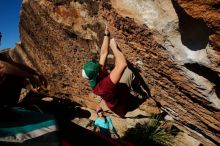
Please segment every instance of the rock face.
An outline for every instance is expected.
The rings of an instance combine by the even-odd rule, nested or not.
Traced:
[[[90,58],[98,58],[104,32],[106,22],[109,27],[111,35],[116,39],[122,51],[132,65],[140,70],[139,73],[149,88],[152,96],[149,100],[153,100],[157,102],[161,109],[165,111],[195,138],[205,145],[220,145],[220,8],[220,0],[193,0],[189,1],[185,0],[119,0],[24,0],[20,14],[20,28],[21,44],[17,44],[16,48],[10,51],[10,54],[14,60],[28,64],[46,76],[49,82],[49,86],[50,94],[64,98],[68,98],[79,103],[83,106],[93,108],[99,103],[95,100],[87,83],[81,76],[82,65]],[[148,112],[150,105],[148,101],[140,105],[139,109]]]

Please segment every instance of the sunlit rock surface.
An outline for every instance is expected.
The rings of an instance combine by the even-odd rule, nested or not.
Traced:
[[[45,75],[49,81],[49,85],[50,94],[63,98],[68,98],[79,103],[83,106],[93,109],[98,105],[100,100],[92,94],[87,82],[81,77],[81,72],[82,66],[89,58],[98,58],[103,36],[105,25],[107,23],[112,36],[116,39],[122,51],[132,65],[140,70],[140,74],[149,87],[152,97],[139,106],[139,110],[149,113],[158,113],[156,102],[160,109],[167,112],[179,125],[187,134],[195,139],[197,144],[210,145],[220,145],[220,9],[220,0],[192,0],[190,1],[184,0],[88,0],[24,0],[20,14],[20,30],[21,44],[17,44],[16,48],[9,53],[16,61],[25,63],[34,68]]]

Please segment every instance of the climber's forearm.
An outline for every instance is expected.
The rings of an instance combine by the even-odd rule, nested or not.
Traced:
[[[105,61],[106,63],[107,56],[109,52],[109,44],[110,32],[109,34],[107,23],[106,26],[104,34],[103,42],[101,47],[100,56],[99,64],[104,67],[105,65]]]
[[[122,52],[118,49],[117,45],[111,45],[111,48],[115,57],[115,66],[119,66],[122,67],[120,66],[126,67],[127,66],[127,62],[125,57]]]
[[[110,76],[111,81],[115,84],[117,84],[119,81],[123,73],[123,72],[127,65],[127,62],[124,56],[120,50],[119,50],[117,45],[114,39],[111,39],[110,42],[110,46],[112,50],[115,57],[115,66],[113,70],[111,71]]]
[[[109,43],[109,36],[104,36],[103,44],[102,44],[101,48],[100,57],[99,64],[104,66],[106,61],[107,56],[109,51],[108,49]]]

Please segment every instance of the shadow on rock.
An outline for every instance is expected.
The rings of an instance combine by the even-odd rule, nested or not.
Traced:
[[[150,89],[149,89],[148,85],[147,85],[142,77],[139,72],[141,71],[139,69],[134,67],[129,61],[128,64],[129,67],[132,71],[135,76],[135,78],[133,82],[132,83],[132,87],[134,91],[134,92],[138,93],[138,94],[146,99],[146,98],[151,97]]]
[[[89,111],[82,109],[81,109],[79,104],[68,99],[64,99],[57,97],[49,97],[45,98],[38,94],[32,93],[30,93],[19,105],[26,108],[30,110],[54,115],[57,120],[70,120],[76,117],[83,118],[88,118],[92,115],[91,114]]]
[[[146,101],[147,98],[151,97],[151,95],[150,90],[148,86],[145,82],[144,80],[139,73],[139,70],[133,66],[130,62],[128,62],[128,66],[132,71],[135,76],[135,78],[132,82],[132,88],[128,98],[130,98],[131,103],[129,107],[128,111],[132,111],[138,108],[142,103]],[[120,82],[121,86],[124,86],[121,84]]]

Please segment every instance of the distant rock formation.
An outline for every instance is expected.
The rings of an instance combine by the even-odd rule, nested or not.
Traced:
[[[23,0],[22,8],[20,14],[20,30],[21,44],[17,44],[15,48],[9,52],[12,58],[17,61],[25,63],[42,73],[49,79],[49,84],[50,94],[73,100],[86,107],[93,108],[98,104],[86,82],[81,76],[82,65],[90,58],[98,58],[99,53],[105,27],[105,23],[108,23],[112,37],[116,38],[121,49],[133,67],[139,70],[139,73],[149,88],[153,100],[176,121],[189,132],[188,134],[198,140],[204,145],[220,145],[220,11],[219,13],[220,2],[215,0],[203,1],[205,0],[165,0],[150,1],[140,0],[33,0]],[[150,102],[145,102],[138,109],[149,112]],[[156,107],[154,102],[152,107]]]

